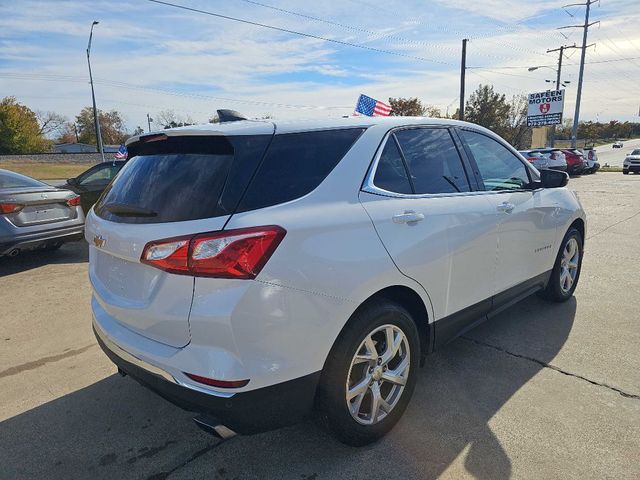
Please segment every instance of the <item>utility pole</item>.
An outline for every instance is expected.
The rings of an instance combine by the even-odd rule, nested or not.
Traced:
[[[104,152],[101,135],[100,127],[98,119],[98,113],[96,105],[94,89],[92,77],[91,67],[90,60],[90,53],[92,37],[93,27],[100,23],[97,21],[93,21],[91,28],[88,45],[86,52],[89,70],[90,80],[92,95],[93,108],[94,120],[97,143],[97,147],[98,151],[101,155],[103,163],[105,161]]]
[[[462,39],[462,52],[461,67],[460,90],[460,99],[459,116],[459,120],[464,121],[465,93],[465,85],[466,63],[466,50],[468,39]]]
[[[148,126],[148,131],[150,134],[151,128],[151,126],[150,125],[153,120],[150,116],[148,112],[147,114]]]
[[[589,23],[590,5],[600,0],[587,0],[586,3],[580,3],[565,5],[563,8],[571,6],[586,6],[585,15],[585,20],[583,25],[574,25],[560,28],[583,28],[583,40],[581,48],[582,49],[579,73],[575,111],[571,139],[572,148],[576,148],[577,142],[577,133],[578,129],[581,98],[583,81],[586,50],[591,45],[587,45],[588,29],[591,25],[600,22],[595,22]]]
[[[550,53],[558,51],[559,52],[558,65],[556,73],[556,91],[560,91],[561,81],[561,74],[564,50],[572,48],[580,48],[575,45],[569,46],[562,46],[555,49],[551,49],[547,50],[547,53]],[[555,146],[556,125],[552,125],[550,136],[550,146],[553,147]]]

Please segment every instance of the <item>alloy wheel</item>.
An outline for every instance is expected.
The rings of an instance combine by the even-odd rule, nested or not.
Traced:
[[[373,425],[384,419],[393,409],[400,399],[407,383],[410,365],[410,351],[408,339],[402,330],[394,325],[388,324],[376,328],[367,335],[358,348],[352,360],[347,378],[346,391],[346,402],[352,417],[359,423],[365,425]]]
[[[571,290],[577,276],[580,253],[579,247],[576,238],[572,237],[567,242],[563,251],[560,268],[560,287],[563,293],[566,294]]]

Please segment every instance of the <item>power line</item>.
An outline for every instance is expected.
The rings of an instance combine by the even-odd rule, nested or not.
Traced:
[[[289,29],[278,27],[271,25],[230,16],[177,4],[158,0],[147,0],[150,2],[171,7],[233,21],[295,35],[329,42],[345,46],[349,46],[379,53],[383,53],[427,62],[451,66],[455,65],[444,61],[417,56],[369,46],[330,38]]]
[[[282,13],[313,21],[319,22],[336,27],[355,32],[364,33],[371,36],[376,40],[384,39],[386,41],[392,40],[400,42],[404,45],[419,46],[439,49],[458,55],[459,50],[436,43],[410,39],[401,36],[395,33],[388,34],[358,26],[351,25],[326,19],[296,11],[286,9],[263,3],[253,0],[238,0],[246,3],[258,6]],[[493,58],[507,58],[509,57],[480,52],[475,55]],[[539,52],[529,51],[523,49],[519,49],[531,53],[539,54]],[[448,28],[440,30],[449,32]],[[516,46],[511,50],[519,50]]]
[[[175,91],[142,86],[104,79],[95,79],[94,83],[120,88],[130,89],[183,97],[203,99],[264,106],[269,107],[316,110],[326,110],[352,108],[349,106],[333,106],[290,104],[224,97],[215,96],[195,93]],[[87,83],[87,78],[78,76],[50,74],[32,74],[12,72],[0,72],[0,77],[31,80],[40,80],[66,82],[83,83]]]

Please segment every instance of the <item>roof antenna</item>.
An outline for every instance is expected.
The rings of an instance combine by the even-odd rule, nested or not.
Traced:
[[[226,109],[218,109],[217,114],[220,122],[227,122],[236,121],[247,120],[247,117],[238,112],[234,110]]]

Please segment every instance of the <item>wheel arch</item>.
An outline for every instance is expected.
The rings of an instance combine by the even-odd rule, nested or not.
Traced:
[[[582,237],[583,245],[585,242],[586,226],[584,220],[581,218],[576,218],[571,224],[567,230],[567,231],[572,228],[576,228],[580,233]]]
[[[363,308],[372,301],[381,300],[386,300],[394,302],[407,309],[416,325],[420,339],[420,366],[424,365],[426,355],[432,351],[433,345],[433,323],[429,321],[429,312],[424,300],[417,291],[407,285],[394,285],[383,288],[372,294],[359,304],[345,323],[333,344],[341,337],[343,331],[350,323],[352,318]]]

